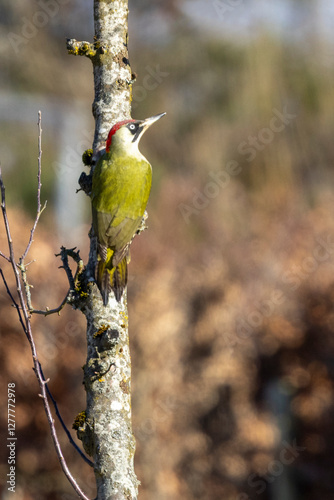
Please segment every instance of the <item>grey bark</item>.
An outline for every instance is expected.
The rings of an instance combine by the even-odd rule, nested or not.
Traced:
[[[96,122],[94,142],[94,151],[100,147],[101,141],[105,140],[110,128],[110,124],[120,120],[129,118],[131,113],[131,71],[129,63],[127,42],[128,38],[128,0],[120,0],[110,1],[94,0],[94,23],[96,40],[101,43],[102,52],[94,62],[94,77],[95,97],[93,107],[93,114]]]
[[[137,498],[138,490],[138,482],[134,472],[133,464],[135,448],[135,441],[132,433],[131,418],[131,363],[129,347],[127,310],[126,299],[122,299],[121,303],[117,303],[114,297],[110,298],[107,307],[103,306],[99,291],[94,283],[90,290],[86,306],[82,309],[87,319],[87,361],[84,367],[84,383],[87,395],[87,404],[86,413],[83,424],[78,430],[78,436],[82,441],[86,452],[93,457],[97,488],[97,500],[133,500]]]
[[[87,453],[93,457],[97,488],[97,500],[133,500],[137,498],[138,484],[133,465],[135,446],[131,423],[131,364],[129,348],[126,290],[119,304],[111,292],[107,306],[103,306],[100,293],[91,277],[96,263],[96,243],[92,235],[89,265],[87,269],[85,290],[88,296],[82,299],[80,307],[87,320],[87,359],[84,369],[84,383],[87,396],[87,410],[77,417],[77,433]],[[67,41],[68,52],[77,55],[84,55],[90,58],[93,63],[95,96],[93,106],[93,113],[96,125],[93,147],[93,159],[104,145],[111,126],[116,122],[130,117],[131,85],[131,71],[128,59],[127,39],[128,35],[127,28],[128,4],[127,0],[94,0],[95,43],[81,42],[71,39]]]

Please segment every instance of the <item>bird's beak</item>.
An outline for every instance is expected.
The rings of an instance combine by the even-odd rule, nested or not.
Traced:
[[[159,114],[144,120],[139,121],[140,125],[140,126],[133,139],[132,142],[137,142],[137,144],[138,144],[141,138],[147,129],[154,123],[166,114],[165,112],[160,114]]]
[[[166,112],[159,114],[149,118],[145,119],[142,123],[142,127],[143,131],[147,130],[150,126],[165,115],[166,115]]]

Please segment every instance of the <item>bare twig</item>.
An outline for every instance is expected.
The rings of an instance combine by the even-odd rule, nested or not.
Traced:
[[[38,113],[38,128],[39,132],[38,139],[38,148],[39,152],[38,157],[38,171],[37,178],[38,182],[37,191],[37,210],[35,219],[33,227],[31,230],[29,241],[27,246],[20,260],[20,263],[24,261],[30,249],[33,239],[36,228],[40,217],[42,213],[46,207],[47,201],[41,209],[41,164],[42,152],[41,141],[42,137],[41,118],[41,110]]]
[[[70,288],[65,297],[61,303],[57,308],[49,309],[47,306],[45,310],[38,310],[33,308],[31,298],[30,288],[33,286],[29,284],[27,278],[26,266],[23,263],[18,266],[21,272],[23,282],[27,301],[27,307],[30,314],[38,314],[46,316],[53,314],[58,313],[62,310],[67,303],[69,303],[72,292]]]
[[[41,169],[42,149],[42,145],[41,141],[42,137],[41,116],[40,110],[38,113],[38,128],[39,132],[38,137],[38,170],[37,179],[38,183],[37,188],[37,208],[35,220],[31,231],[28,244],[23,254],[19,260],[19,268],[21,272],[27,301],[27,306],[29,313],[40,314],[46,316],[60,312],[69,301],[73,292],[74,292],[75,284],[71,271],[68,264],[67,255],[70,255],[78,264],[76,275],[77,276],[83,265],[78,252],[74,252],[75,248],[67,250],[63,247],[61,249],[61,253],[55,256],[61,255],[63,263],[61,267],[65,269],[70,284],[70,288],[61,304],[57,308],[41,310],[34,309],[32,305],[30,289],[32,286],[28,283],[26,271],[27,265],[23,263],[31,247],[35,231],[41,215],[46,207],[46,201],[43,207],[41,207]],[[0,253],[9,263],[11,259]]]
[[[54,314],[60,313],[60,312],[64,307],[67,303],[68,305],[71,295],[71,290],[69,289],[67,294],[59,306],[50,310],[47,306],[45,310],[40,310],[32,308],[28,310],[30,314],[37,314],[47,316]]]
[[[30,288],[32,288],[32,286],[28,283],[27,279],[26,264],[25,266],[21,258],[20,261],[22,261],[22,263],[19,264],[19,268],[21,272],[22,280],[24,285],[27,303],[27,307],[30,313],[32,309],[33,309],[31,303],[31,297]]]
[[[56,254],[56,257],[60,256],[62,260],[63,264],[63,265],[59,267],[64,269],[67,275],[70,286],[70,290],[75,290],[75,281],[72,274],[70,267],[68,263],[68,255],[69,255],[75,260],[79,268],[80,261],[82,262],[79,255],[79,252],[75,252],[76,247],[75,247],[71,249],[66,249],[66,248],[62,246],[59,254]]]
[[[0,256],[2,257],[10,263],[10,258],[5,255],[0,251]]]
[[[84,454],[74,441],[68,429],[65,424],[59,411],[57,403],[49,389],[48,385],[46,385],[46,389],[55,409],[56,414],[70,442],[81,456],[86,463],[92,467],[94,466],[93,462]],[[40,366],[41,373],[44,379],[45,379],[43,371],[41,365]]]
[[[51,309],[47,307],[45,310],[41,310],[35,309],[32,305],[30,289],[33,286],[28,283],[26,268],[28,264],[25,265],[21,257],[19,267],[21,273],[27,301],[27,307],[30,314],[38,314],[46,316],[60,312],[64,307],[64,306],[72,301],[75,290],[79,277],[82,272],[84,267],[82,259],[80,258],[79,251],[75,252],[75,247],[71,249],[67,249],[62,246],[60,253],[55,255],[61,257],[63,265],[59,267],[65,270],[70,286],[70,287],[64,299],[58,307]],[[77,264],[76,272],[74,278],[68,263],[68,255],[72,257]]]
[[[54,446],[60,463],[64,473],[80,498],[87,500],[89,499],[83,492],[70,472],[62,452],[58,438],[47,395],[47,382],[43,375],[38,357],[32,331],[28,308],[24,298],[19,270],[15,260],[13,243],[6,209],[5,192],[5,188],[2,177],[1,168],[0,170],[1,206],[10,255],[9,259],[14,273],[19,301],[17,303],[10,291],[1,269],[1,275],[4,281],[7,292],[17,310],[22,327],[28,339],[32,354],[34,369],[39,385],[41,392],[41,396],[49,425]],[[40,180],[41,164],[40,154],[39,157],[38,192],[38,204],[36,220],[30,235],[30,239],[25,252],[20,260],[22,263],[30,248],[32,242],[35,229],[41,213],[40,204],[40,188],[41,184]],[[39,150],[41,154],[41,115],[39,111],[39,116],[38,123],[40,132],[39,135]]]
[[[3,272],[1,268],[0,269],[0,273],[6,289],[7,293],[9,296],[11,300],[13,305],[16,309],[18,314],[19,320],[22,327],[26,336],[28,336],[27,333],[25,325],[22,318],[21,311],[19,306],[15,300],[10,290],[6,280]]]
[[[59,410],[57,403],[52,394],[46,382],[45,386],[47,393],[51,400],[55,409],[56,414],[70,442],[85,461],[92,467],[94,465],[92,461],[88,459],[74,441],[69,431],[64,422]],[[0,274],[4,283],[7,292],[12,302],[18,313],[20,323],[26,335],[28,335],[22,318],[21,311],[19,306],[15,300],[10,290],[1,267],[0,269]],[[39,363],[40,371],[44,380],[45,380],[44,374],[40,362]],[[43,310],[39,312],[46,314]]]

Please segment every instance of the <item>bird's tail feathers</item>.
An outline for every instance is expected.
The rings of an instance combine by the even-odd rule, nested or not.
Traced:
[[[112,283],[111,287],[114,291],[115,297],[118,302],[120,301],[125,288],[127,283],[127,278],[128,274],[127,269],[127,257],[125,256],[121,261],[115,268],[111,279]]]
[[[119,261],[115,267],[112,266],[113,256],[113,251],[108,248],[107,254],[107,258],[105,261],[101,259],[98,263],[97,274],[97,284],[99,289],[105,306],[107,305],[110,291],[113,290],[115,297],[118,302],[120,301],[127,283],[127,255],[125,255],[121,261]]]
[[[111,289],[110,282],[110,276],[109,272],[105,267],[105,263],[101,260],[98,265],[97,280],[97,284],[100,291],[102,297],[103,303],[106,306],[108,302],[109,294]]]

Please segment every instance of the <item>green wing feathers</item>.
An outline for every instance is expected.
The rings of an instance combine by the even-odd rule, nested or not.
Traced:
[[[92,199],[93,224],[94,232],[98,241],[98,263],[96,277],[96,281],[101,293],[104,305],[107,304],[110,291],[113,290],[117,301],[120,301],[127,283],[127,268],[129,248],[133,238],[141,224],[143,215],[146,207],[151,187],[152,172],[150,164],[146,161],[130,157],[116,159],[109,154],[105,154],[98,163],[93,174]]]

